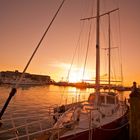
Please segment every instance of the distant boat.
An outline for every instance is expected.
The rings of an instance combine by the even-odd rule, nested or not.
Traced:
[[[61,81],[59,82],[55,82],[55,85],[62,86],[69,86],[69,83],[67,82]]]
[[[74,84],[74,87],[82,89],[85,89],[89,87],[89,84],[85,82],[78,82]]]

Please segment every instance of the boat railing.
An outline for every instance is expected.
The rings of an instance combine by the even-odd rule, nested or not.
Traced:
[[[37,139],[43,135],[47,135],[48,137],[52,137],[57,136],[59,139],[60,135],[62,129],[62,131],[65,129],[69,128],[69,126],[72,126],[74,122],[69,122],[64,125],[59,125],[55,127],[51,127],[54,125],[53,115],[54,117],[54,107],[51,107],[46,110],[50,110],[45,114],[34,114],[34,113],[29,116],[25,117],[15,117],[13,118],[11,114],[11,118],[6,118],[1,121],[3,124],[3,125],[10,121],[12,125],[13,126],[7,129],[6,129],[3,127],[0,128],[0,140],[5,135],[7,140],[17,140],[22,139],[26,140],[35,139],[33,140]],[[62,114],[60,113],[57,114],[61,116],[59,119],[61,124],[61,117],[62,119],[65,114],[66,116],[68,112],[72,110],[70,108],[69,110]],[[16,124],[19,120],[23,120],[23,123],[19,125]],[[87,128],[82,128],[83,130]],[[32,126],[36,126],[36,128],[34,127]],[[88,120],[88,117],[87,118]],[[31,120],[33,121],[30,121]]]
[[[20,138],[30,139],[30,135],[31,137],[33,136],[40,133],[45,130],[45,131],[49,128],[54,124],[53,115],[54,117],[54,107],[57,107],[55,106],[57,105],[46,108],[46,113],[44,114],[40,114],[33,112],[30,113],[25,116],[21,115],[23,112],[19,110],[11,114],[7,117],[7,116],[2,119],[1,121],[2,125],[0,129],[0,139],[3,138],[11,140],[21,139]],[[19,113],[22,112],[21,114]]]
[[[63,128],[63,130],[67,128],[71,125],[72,125],[72,122],[67,123],[61,127],[52,127],[43,129],[42,125],[42,121],[43,123],[45,119],[46,120],[48,121],[48,117],[42,119],[38,119],[37,121],[30,122],[32,123],[26,123],[22,125],[18,126],[14,126],[16,125],[13,123],[13,127],[6,130],[1,130],[0,133],[0,139],[2,134],[8,135],[7,134],[7,133],[11,133],[13,134],[12,137],[6,138],[9,140],[14,140],[25,139],[29,140],[32,139],[36,140],[37,139],[42,135],[45,137],[47,134],[49,137],[53,137],[55,136],[59,137],[61,131]],[[35,124],[39,125],[39,129],[37,131],[31,132],[29,131],[29,127],[33,125],[35,125]],[[25,133],[21,135],[20,135],[19,131],[21,130],[19,129],[22,129],[25,128]],[[21,118],[24,119],[28,119],[25,117],[17,117],[19,118],[14,118],[14,120],[21,119]],[[4,122],[9,121],[9,120],[14,122],[13,119],[6,119],[1,122]],[[32,117],[34,118],[35,116],[30,117],[32,118]],[[66,115],[66,114],[67,113],[63,114]]]
[[[54,121],[53,117],[56,115],[54,111],[54,109],[61,107],[57,105],[55,105],[42,109],[46,109],[44,114],[40,111],[41,112],[40,114],[35,111],[31,111],[28,116],[28,113],[24,113],[26,112],[26,109],[20,110],[15,110],[12,114],[8,115],[1,120],[2,126],[0,129],[0,139],[3,138],[5,138],[9,140],[18,140],[23,138],[28,140],[32,138],[32,139],[38,135],[39,135],[44,132],[46,133],[52,131],[53,131],[57,128],[51,127],[54,125]],[[69,108],[65,113],[61,113],[57,112],[58,117],[62,116],[63,115],[61,114],[66,115],[68,110],[76,103],[68,105],[65,107]],[[56,129],[60,129],[62,128],[58,128]],[[68,123],[67,125],[69,125]]]

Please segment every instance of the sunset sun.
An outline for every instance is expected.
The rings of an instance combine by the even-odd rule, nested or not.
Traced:
[[[84,75],[84,78],[83,75],[83,69],[78,70],[72,71],[71,70],[68,81],[70,82],[77,83],[75,82],[80,82],[85,79],[91,79],[89,75],[88,74]]]

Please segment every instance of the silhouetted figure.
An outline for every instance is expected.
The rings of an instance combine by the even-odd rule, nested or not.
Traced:
[[[131,89],[131,92],[130,97],[132,97],[139,96],[138,91],[137,84],[134,80],[133,85]]]
[[[137,84],[138,83],[134,82],[133,81],[132,92],[135,92],[137,89]]]

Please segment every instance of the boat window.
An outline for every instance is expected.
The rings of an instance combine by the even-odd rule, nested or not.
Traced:
[[[105,97],[104,96],[100,96],[100,102],[104,104],[105,102]]]
[[[107,104],[115,104],[115,98],[112,96],[106,96]]]

